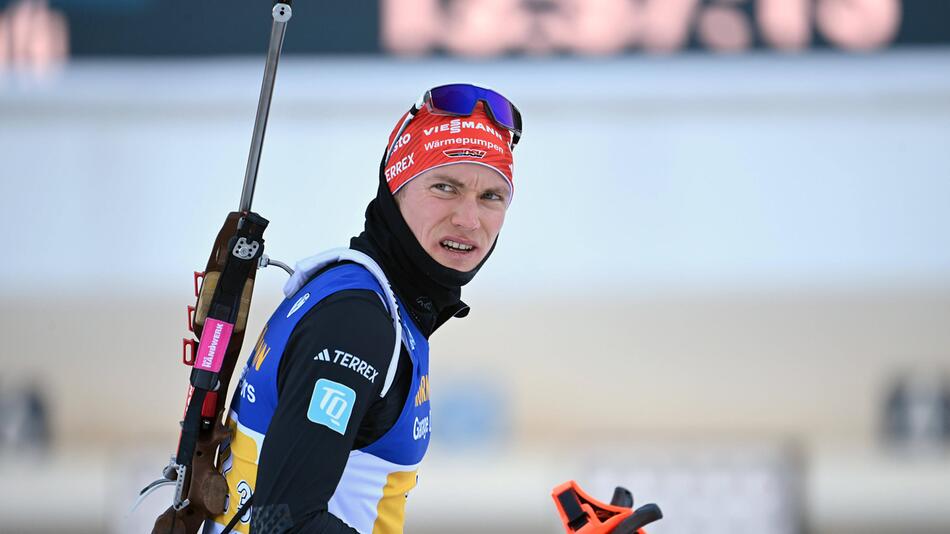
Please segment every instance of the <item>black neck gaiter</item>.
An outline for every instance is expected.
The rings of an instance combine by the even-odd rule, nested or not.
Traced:
[[[461,300],[461,287],[471,281],[494,249],[494,244],[478,266],[466,273],[443,266],[433,259],[418,242],[402,216],[400,210],[383,177],[383,165],[381,161],[377,194],[366,209],[364,231],[358,236],[351,239],[350,248],[366,253],[380,264],[395,291],[427,338],[451,317],[465,317],[470,309]]]

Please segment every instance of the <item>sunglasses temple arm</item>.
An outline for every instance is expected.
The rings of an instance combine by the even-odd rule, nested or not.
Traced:
[[[384,164],[388,163],[389,159],[397,144],[399,139],[407,128],[408,124],[421,109],[421,105],[417,104],[412,107],[412,108],[407,115],[396,134],[391,145],[387,149]],[[423,98],[419,100],[422,102]]]

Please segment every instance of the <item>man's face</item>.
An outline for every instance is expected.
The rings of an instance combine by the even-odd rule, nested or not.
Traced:
[[[464,272],[474,269],[490,250],[503,224],[508,202],[509,190],[506,180],[495,171],[485,166],[472,163],[458,163],[429,170],[415,178],[401,188],[395,197],[401,213],[417,240],[431,257],[443,266]]]

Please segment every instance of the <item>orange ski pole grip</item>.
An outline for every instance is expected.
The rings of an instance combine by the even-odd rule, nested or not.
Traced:
[[[644,505],[636,510],[632,509],[632,497],[623,489],[629,503],[623,502],[607,504],[592,498],[581,489],[575,481],[571,480],[554,488],[552,496],[563,524],[568,534],[647,534],[641,527],[662,518],[662,511],[654,504]],[[619,494],[622,488],[617,488]]]

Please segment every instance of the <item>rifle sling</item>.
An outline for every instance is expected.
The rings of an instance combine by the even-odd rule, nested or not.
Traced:
[[[231,519],[224,529],[221,534],[230,534],[237,523],[244,514],[245,514],[252,504],[253,498],[253,493],[245,502]]]

